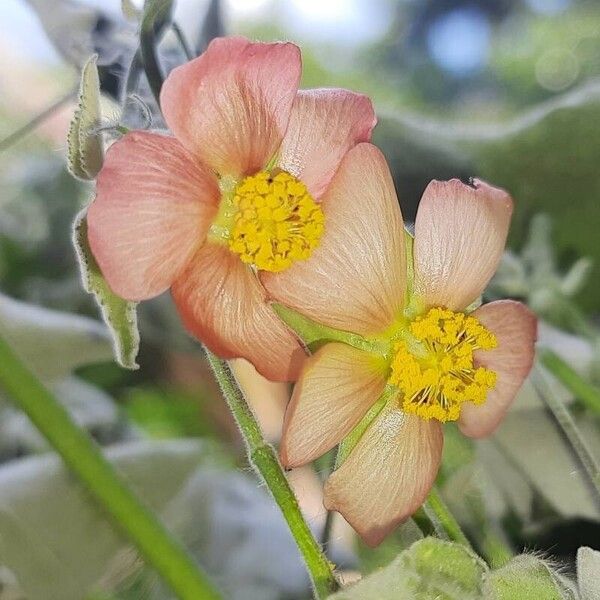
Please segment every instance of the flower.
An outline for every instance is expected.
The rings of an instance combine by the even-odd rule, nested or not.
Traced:
[[[314,460],[348,437],[358,441],[339,468],[329,478],[325,487],[325,507],[339,511],[369,545],[375,545],[419,507],[433,485],[440,463],[443,441],[442,422],[456,420],[463,433],[474,438],[489,435],[498,425],[532,366],[537,319],[523,304],[505,299],[470,310],[496,269],[503,252],[512,211],[512,200],[507,193],[476,179],[468,186],[457,180],[431,182],[423,194],[416,219],[414,239],[405,232],[391,176],[383,156],[373,145],[363,142],[347,153],[321,202],[329,223],[319,246],[307,261],[296,264],[284,273],[265,273],[260,276],[271,297],[314,321],[338,332],[306,361],[286,413],[280,453],[283,464],[291,468]]]
[[[151,298],[170,288],[179,313],[188,330],[223,358],[243,357],[251,361],[262,374],[273,380],[294,380],[305,352],[291,332],[282,324],[266,302],[266,294],[256,276],[257,270],[283,271],[297,261],[305,260],[319,243],[326,225],[318,202],[345,153],[356,144],[369,139],[375,120],[371,103],[365,96],[339,89],[298,90],[301,67],[299,48],[290,43],[253,43],[241,37],[214,39],[203,55],[172,71],[164,84],[159,104],[173,136],[157,132],[136,131],[128,133],[110,147],[97,180],[96,196],[87,213],[90,248],[113,292],[133,302]]]

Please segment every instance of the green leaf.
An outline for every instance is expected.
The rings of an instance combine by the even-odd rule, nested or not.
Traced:
[[[0,468],[0,565],[6,565],[16,576],[27,598],[78,600],[84,597],[87,590],[101,577],[112,561],[126,543],[105,515],[71,476],[59,457],[52,453],[13,461]],[[108,458],[127,479],[130,484],[153,510],[164,514],[171,502],[183,491],[200,466],[207,462],[203,445],[197,439],[162,442],[138,441],[110,448],[106,452]],[[136,553],[130,550],[121,559],[120,566],[123,571],[136,567]]]
[[[83,68],[79,90],[78,105],[70,124],[67,139],[67,162],[69,170],[74,177],[85,180],[90,180],[94,179],[102,167],[104,153],[102,135],[98,129],[101,123],[100,88],[97,66],[97,56],[93,55],[86,63]]]
[[[93,294],[100,307],[103,318],[113,335],[115,358],[121,366],[130,369],[137,369],[138,365],[135,360],[139,349],[139,334],[137,324],[136,303],[125,300],[113,293],[102,274],[89,246],[87,231],[86,211],[84,210],[76,217],[73,228],[73,241],[81,272],[84,289],[89,293]]]
[[[558,575],[554,573],[547,563],[533,556],[527,555],[519,555],[502,568],[488,574],[484,579],[483,596],[485,600],[549,600],[569,600],[574,598],[572,593],[560,581]]]
[[[133,0],[121,0],[121,11],[123,15],[127,20],[132,21],[138,21],[141,17],[142,11],[138,9],[132,1]]]
[[[36,375],[46,383],[61,380],[71,374],[76,368],[93,363],[109,361],[111,357],[110,334],[100,322],[81,316],[44,308],[16,300],[0,294],[0,334],[9,341],[19,356]]]
[[[331,600],[396,600],[400,599],[423,600],[475,600],[481,598],[483,576],[488,571],[485,563],[477,556],[462,545],[429,537],[415,543],[401,554],[385,568],[365,578],[355,585],[331,596]]]
[[[600,552],[587,547],[580,547],[577,553],[577,579],[581,600],[598,600],[600,597]]]

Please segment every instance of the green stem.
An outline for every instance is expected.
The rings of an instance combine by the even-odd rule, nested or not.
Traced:
[[[562,358],[552,351],[547,349],[541,349],[538,354],[541,364],[547,369],[578,399],[588,408],[598,414],[600,414],[600,389],[592,385],[584,379],[567,363]]]
[[[543,372],[536,365],[532,374],[532,380],[539,396],[552,414],[557,425],[566,438],[588,477],[596,497],[596,501],[600,503],[600,466],[591,452],[586,442],[581,435],[569,411],[562,401],[556,397]]]
[[[4,151],[22,139],[33,131],[56,112],[69,102],[77,97],[77,88],[60,98],[37,115],[27,123],[4,139],[0,141],[0,152]]]
[[[313,584],[315,596],[320,600],[326,598],[339,587],[331,565],[302,515],[296,498],[283,471],[273,447],[265,441],[256,418],[248,404],[227,362],[218,358],[207,349],[206,352],[209,363],[219,384],[225,399],[237,423],[246,447],[249,461],[261,475],[279,507],[302,555]]]
[[[73,422],[69,414],[56,399],[25,366],[5,341],[0,336],[0,386],[14,402],[30,419],[60,455],[66,464],[85,486],[92,496],[114,520],[121,530],[137,548],[142,556],[165,580],[181,600],[217,600],[220,596],[204,574],[200,572],[186,552],[146,507],[137,498],[103,455],[93,440]]]
[[[437,534],[440,536],[459,543],[471,549],[471,545],[454,517],[451,513],[439,494],[434,488],[432,490],[423,506],[424,511],[431,521]]]
[[[140,52],[141,60],[150,88],[158,106],[160,107],[160,94],[164,79],[158,56],[157,47],[165,22],[170,18],[172,7],[172,1],[164,0],[152,0],[146,2],[140,27]]]

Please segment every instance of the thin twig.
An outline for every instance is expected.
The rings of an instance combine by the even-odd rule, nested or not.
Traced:
[[[172,22],[171,27],[177,38],[187,59],[191,60],[195,57],[190,47],[185,38],[184,34],[179,26],[176,22]]]
[[[27,123],[0,142],[0,152],[4,151],[25,137],[39,126],[46,120],[51,117],[54,113],[76,97],[78,89],[74,89],[57,100]]]

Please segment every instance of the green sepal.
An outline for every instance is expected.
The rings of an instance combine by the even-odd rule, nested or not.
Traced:
[[[386,567],[365,578],[358,583],[330,597],[331,600],[396,600],[405,598],[419,600],[481,600],[482,580],[488,570],[483,560],[463,545],[434,538],[428,537],[413,544]]]
[[[311,353],[313,353],[325,344],[331,342],[339,342],[344,343],[361,350],[382,354],[386,349],[385,344],[377,340],[369,340],[358,334],[335,329],[318,323],[314,321],[294,310],[282,304],[276,303],[271,305],[274,311],[287,326],[294,331]]]
[[[139,334],[137,324],[136,303],[128,301],[116,295],[110,288],[103,276],[89,246],[87,231],[86,208],[76,216],[73,227],[73,242],[80,268],[83,286],[86,291],[94,296],[101,310],[102,317],[109,328],[113,338],[115,358],[120,365],[129,369],[137,369],[139,366],[136,361],[139,348]]]
[[[389,401],[393,399],[398,392],[393,386],[388,385],[382,394],[366,413],[358,424],[339,444],[335,462],[335,469],[339,468],[348,457],[363,435],[371,423],[375,420],[385,407]]]
[[[82,71],[78,99],[78,105],[70,124],[67,137],[67,163],[69,171],[74,177],[84,180],[93,180],[101,169],[103,163],[104,153],[102,135],[99,128],[101,122],[100,87],[97,65],[97,55],[92,55],[85,64]]]
[[[574,600],[574,595],[566,586],[562,584],[558,576],[546,562],[534,556],[524,554],[515,557],[510,562],[500,569],[491,572],[484,578],[483,595],[484,600],[521,600],[525,598],[529,600]]]

